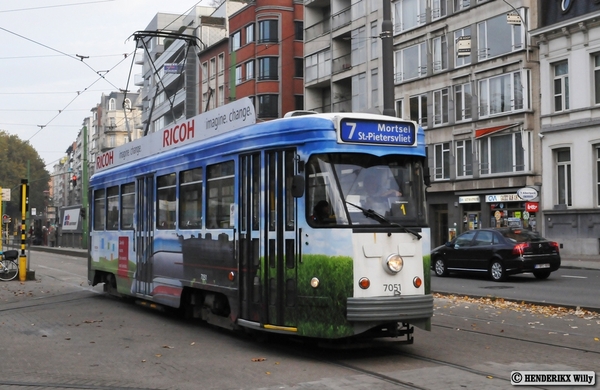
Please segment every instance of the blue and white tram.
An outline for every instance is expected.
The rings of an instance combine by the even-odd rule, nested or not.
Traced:
[[[405,336],[411,342],[413,326],[429,329],[434,303],[430,288],[430,232],[427,226],[425,199],[425,154],[424,133],[415,123],[380,115],[340,113],[296,116],[246,126],[111,167],[114,157],[101,157],[101,170],[90,179],[90,227],[89,280],[92,285],[103,283],[106,291],[184,310],[190,315],[226,328],[267,331],[323,339],[363,337]],[[140,149],[133,143],[115,153]],[[183,134],[181,127],[175,134]]]

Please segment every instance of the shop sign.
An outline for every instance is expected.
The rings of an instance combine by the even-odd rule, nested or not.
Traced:
[[[522,222],[520,218],[512,217],[510,218],[508,218],[507,225],[508,223],[508,227],[518,228],[522,228]]]
[[[495,195],[486,195],[484,200],[488,203],[504,202],[515,201],[521,201],[522,199],[516,194],[499,194]]]
[[[517,195],[522,199],[528,201],[535,199],[539,196],[538,192],[535,188],[529,187],[525,187],[523,188],[522,188],[517,191]]]
[[[478,196],[460,196],[459,199],[459,203],[480,203],[480,197]]]
[[[529,212],[538,212],[539,208],[539,203],[537,202],[526,202],[525,207],[526,211]]]

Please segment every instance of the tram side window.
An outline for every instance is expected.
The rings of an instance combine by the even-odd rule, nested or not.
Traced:
[[[121,230],[133,230],[133,221],[135,201],[135,184],[133,183],[122,185],[121,190],[122,193],[121,198]]]
[[[175,228],[176,212],[176,173],[169,174],[157,177],[157,229],[171,229]]]
[[[107,188],[107,221],[106,230],[118,230],[119,226],[118,222],[119,212],[119,187],[117,186]]]
[[[94,230],[105,230],[105,203],[106,205],[105,191],[104,189],[94,190],[94,205],[93,226]]]
[[[184,229],[194,229],[202,227],[202,196],[203,172],[202,167],[190,170],[181,172],[180,177],[179,221],[179,228]]]
[[[230,228],[230,208],[234,201],[234,163],[231,161],[224,163],[214,165],[207,167],[207,228],[211,229],[218,228]]]

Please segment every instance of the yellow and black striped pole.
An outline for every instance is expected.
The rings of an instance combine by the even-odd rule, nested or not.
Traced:
[[[26,216],[28,208],[28,179],[21,179],[21,209],[22,213],[21,234],[21,253],[19,259],[19,281],[26,281],[27,267],[27,260],[25,252],[26,242],[27,237],[26,226]]]

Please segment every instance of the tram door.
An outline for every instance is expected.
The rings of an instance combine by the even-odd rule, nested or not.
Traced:
[[[294,316],[296,297],[296,254],[297,250],[296,225],[296,202],[291,193],[291,183],[295,170],[294,150],[280,150],[248,155],[241,157],[240,194],[240,248],[241,296],[242,318],[270,325],[293,327],[296,323]]]
[[[135,241],[134,245],[136,258],[135,289],[136,293],[144,295],[150,295],[152,291],[152,287],[153,273],[151,259],[153,253],[154,199],[154,180],[153,176],[145,176],[137,178],[135,230]]]

